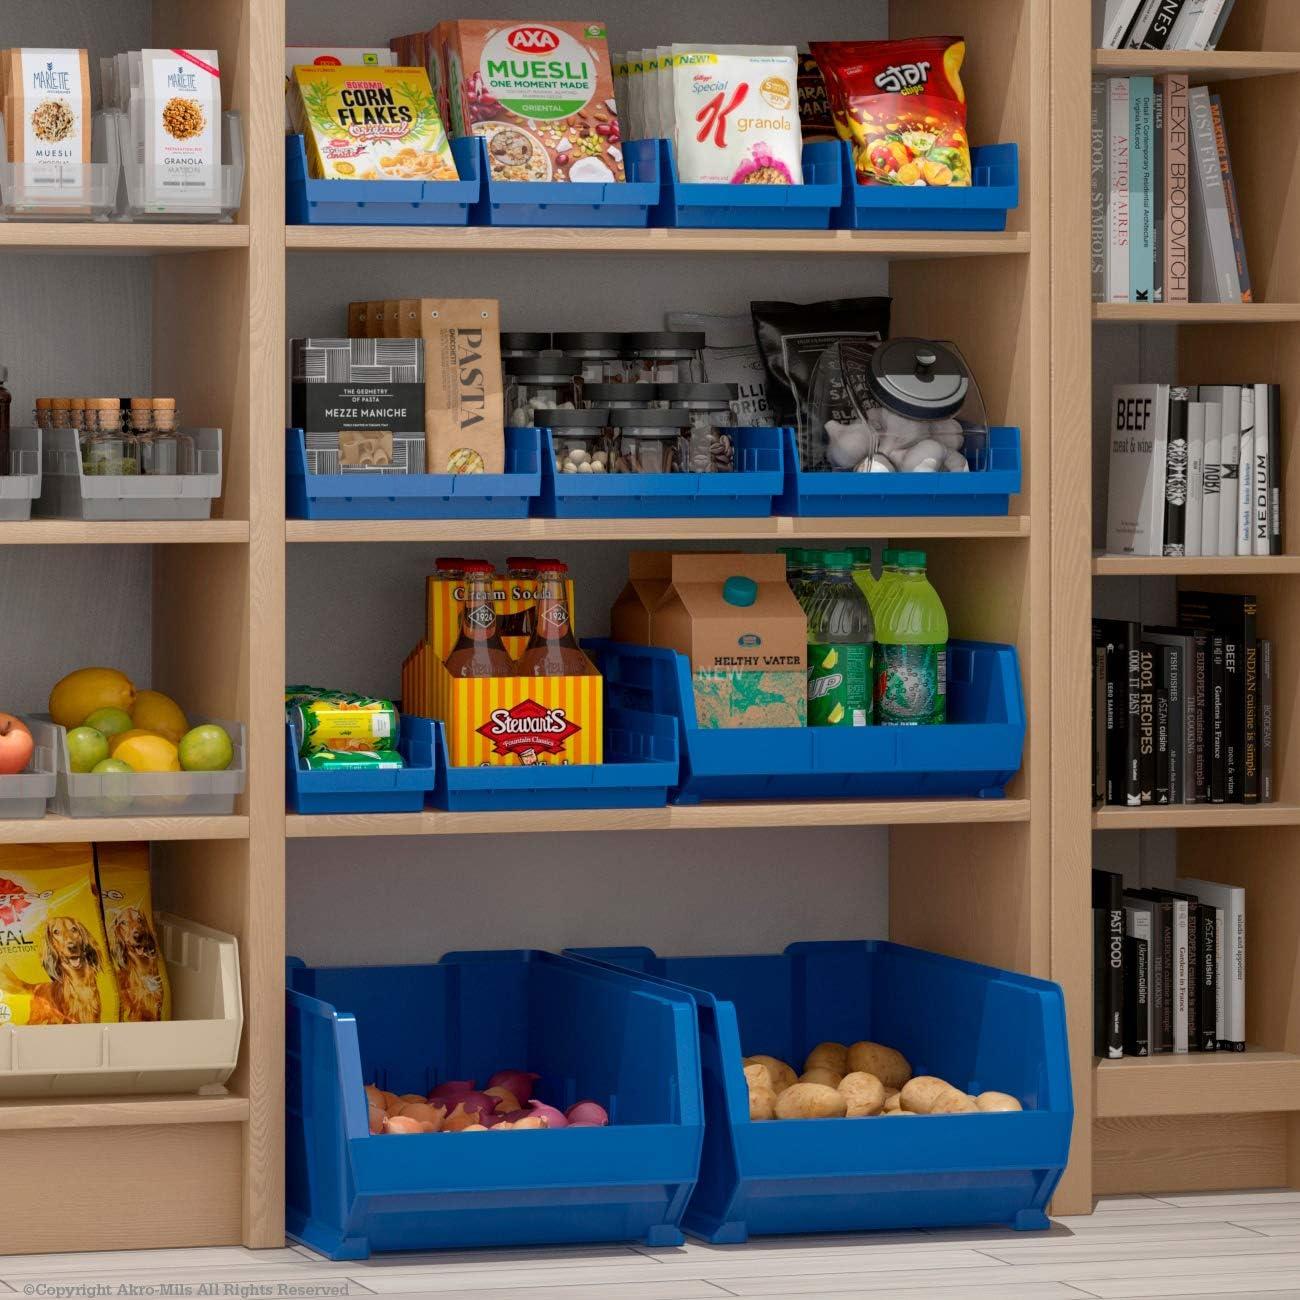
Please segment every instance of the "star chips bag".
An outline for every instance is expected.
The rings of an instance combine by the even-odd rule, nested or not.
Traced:
[[[893,41],[813,42],[810,47],[825,80],[837,131],[852,146],[858,183],[916,186],[968,186],[972,185],[965,91],[959,75],[967,47],[961,37],[942,36]]]

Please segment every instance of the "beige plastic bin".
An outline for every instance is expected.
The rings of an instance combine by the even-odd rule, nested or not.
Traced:
[[[0,1026],[0,1098],[188,1093],[220,1094],[236,1063],[243,1023],[242,1001],[236,938],[161,912],[157,917],[158,937],[171,982],[174,1020],[157,1023],[123,1023],[56,1026]]]

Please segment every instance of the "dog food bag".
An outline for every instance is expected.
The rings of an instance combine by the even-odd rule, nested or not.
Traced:
[[[295,93],[293,113],[306,138],[311,175],[320,179],[456,181],[458,173],[427,71],[418,67],[334,66],[296,66],[293,72]]]
[[[89,844],[0,845],[0,1025],[60,1025],[117,1021],[120,1015],[117,987],[109,957],[95,878],[93,851]]]
[[[625,179],[622,138],[604,22],[455,20],[441,23],[434,33],[448,89],[450,128],[454,137],[477,135],[485,140],[490,175],[498,181],[619,182]]]
[[[91,99],[88,52],[83,49],[15,48],[0,52],[0,107],[5,119],[8,161],[23,168],[15,174],[14,194],[10,198],[17,203],[43,201],[53,194],[74,204],[87,198],[86,174],[79,169],[92,162]]]
[[[763,184],[782,185],[802,184],[802,136],[797,98],[798,55],[795,47],[674,44],[672,48],[672,68],[674,136],[679,177],[685,183]]]
[[[121,1020],[150,1022],[172,1019],[171,991],[152,904],[149,847],[147,843],[97,844],[95,851],[100,900],[110,960],[118,989]]]
[[[915,186],[970,186],[971,176],[966,97],[960,74],[966,48],[962,38],[942,36],[895,41],[813,42],[810,49],[824,76],[837,132],[852,145],[858,183]]]

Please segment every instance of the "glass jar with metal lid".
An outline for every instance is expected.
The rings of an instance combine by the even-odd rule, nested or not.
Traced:
[[[551,411],[577,409],[579,397],[579,379],[582,367],[580,362],[556,354],[535,358],[516,358],[504,363],[506,382],[506,423],[515,427],[534,427],[536,423],[535,412],[539,409]]]
[[[509,331],[500,334],[500,354],[503,362],[517,358],[535,358],[552,349],[552,335],[544,332],[531,332]]]
[[[605,409],[555,410],[539,409],[535,412],[539,427],[551,429],[557,473],[604,473],[610,470],[609,410]]]
[[[687,471],[687,431],[690,427],[690,416],[687,412],[662,409],[643,410],[616,410],[609,413],[610,430],[616,442],[613,469],[617,473],[679,473]]]
[[[705,333],[696,331],[654,331],[631,333],[624,336],[625,378],[630,382],[671,383],[699,382],[703,378],[701,355],[705,342]]]
[[[660,387],[654,384],[613,382],[615,383],[587,384],[583,385],[582,400],[584,405],[614,410],[619,409],[646,409],[660,404]]]
[[[624,336],[615,332],[571,332],[553,334],[553,347],[565,357],[580,362],[583,382],[597,384],[622,380],[624,373]]]
[[[685,412],[691,421],[687,442],[687,469],[694,473],[731,472],[735,467],[734,439],[728,431],[735,424],[733,406],[738,397],[738,389],[735,385],[699,383],[661,384],[658,391],[670,410]]]

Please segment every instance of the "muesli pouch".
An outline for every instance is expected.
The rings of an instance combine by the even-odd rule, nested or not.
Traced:
[[[91,102],[88,53],[78,49],[15,48],[3,52],[4,67],[0,71],[3,98],[0,105],[5,117],[8,161],[20,166],[10,200],[17,203],[43,201],[53,194],[73,205],[88,199],[85,168],[91,161]]]

